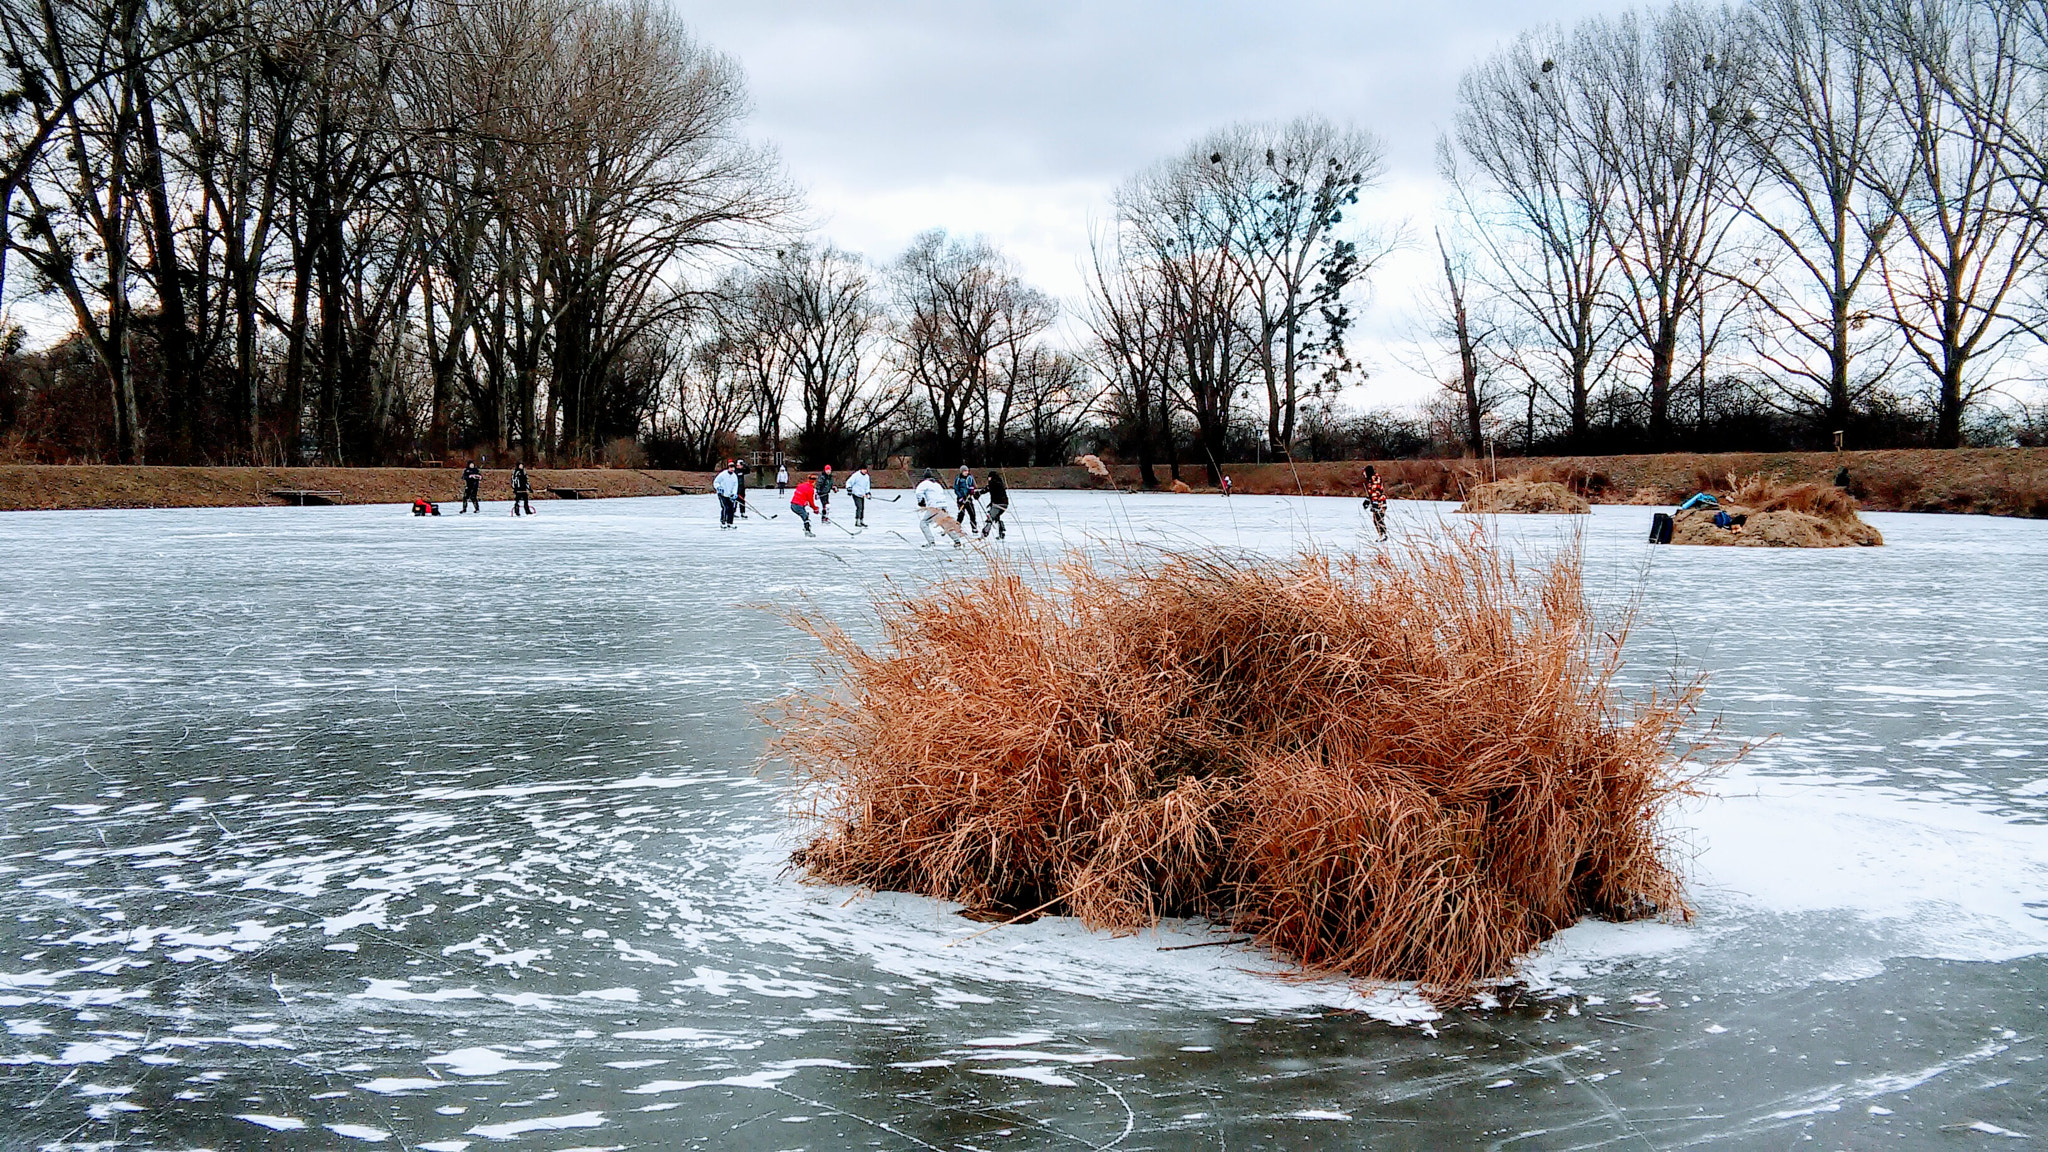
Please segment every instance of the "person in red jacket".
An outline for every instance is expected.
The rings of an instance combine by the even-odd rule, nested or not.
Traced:
[[[802,520],[806,537],[814,535],[810,522],[810,513],[815,510],[823,513],[817,502],[815,485],[812,479],[806,477],[791,494],[791,508]]]

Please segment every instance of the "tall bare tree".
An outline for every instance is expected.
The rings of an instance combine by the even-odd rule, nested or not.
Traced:
[[[1694,345],[1690,364],[1680,363],[1688,333],[1719,331],[1700,314],[1719,305],[1715,294],[1726,283],[1716,271],[1735,228],[1750,171],[1738,149],[1742,94],[1747,90],[1733,20],[1724,12],[1682,1],[1656,13],[1591,20],[1580,29],[1586,52],[1574,66],[1590,68],[1588,127],[1614,182],[1614,198],[1602,226],[1615,256],[1619,309],[1645,366],[1649,432],[1654,443],[1670,443],[1673,390],[1685,378],[1707,379],[1709,348]]]
[[[2015,322],[2026,277],[2038,262],[2047,221],[2031,210],[2025,186],[2011,179],[2012,127],[2028,90],[2014,37],[2019,28],[1971,0],[1884,0],[1876,6],[1878,60],[1896,146],[1905,162],[1871,173],[1868,179],[1897,221],[1898,253],[1884,261],[1884,277],[1891,314],[1913,355],[1933,377],[1937,445],[1959,447],[1967,409],[2000,382],[1988,372],[2023,328]]]
[[[1609,305],[1609,283],[1616,270],[1608,229],[1620,187],[1617,173],[1599,144],[1594,118],[1602,106],[1596,59],[1580,39],[1544,31],[1527,33],[1470,69],[1460,82],[1452,132],[1439,146],[1439,166],[1486,262],[1481,282],[1499,296],[1521,336],[1500,348],[1501,364],[1523,377],[1533,413],[1536,397],[1555,393],[1572,443],[1583,443],[1588,435],[1593,395],[1615,364],[1614,330],[1622,315]]]
[[[1871,323],[1865,296],[1896,218],[1884,198],[1870,191],[1898,179],[1885,170],[1899,158],[1893,143],[1895,105],[1884,99],[1870,4],[1862,0],[1756,0],[1743,11],[1742,40],[1753,64],[1737,125],[1762,178],[1749,189],[1742,210],[1777,243],[1777,258],[1731,270],[1769,319],[1755,330],[1757,354],[1778,373],[1779,390],[1793,408],[1831,430],[1845,429],[1854,410],[1889,370],[1884,326]]]

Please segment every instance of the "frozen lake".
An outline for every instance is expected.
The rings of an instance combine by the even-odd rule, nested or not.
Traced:
[[[1888,548],[1802,553],[1645,547],[1648,509],[1600,508],[1583,525],[1590,587],[1615,605],[1641,590],[1631,677],[1709,672],[1708,706],[1735,736],[1776,736],[1683,813],[1697,926],[1584,924],[1561,935],[1528,965],[1532,992],[1504,1008],[1436,1013],[1409,998],[1275,979],[1271,961],[1241,948],[1160,949],[1212,938],[1200,924],[1114,939],[1051,918],[955,944],[981,927],[928,900],[801,886],[781,870],[792,841],[779,781],[752,771],[766,733],[749,708],[811,677],[806,640],[759,607],[803,598],[851,622],[878,581],[956,578],[973,561],[919,548],[909,502],[878,504],[868,533],[804,539],[788,514],[721,533],[709,497],[541,504],[540,515],[413,518],[398,506],[0,515],[0,1106],[0,1147],[568,1149],[1471,1147],[1996,1145],[2048,1135],[2048,521],[1873,514]],[[1017,492],[1009,548],[1045,554],[1102,539],[1271,550],[1369,548],[1357,501]],[[1542,549],[1575,530],[1567,517],[1506,517],[1503,533]],[[1448,506],[1395,503],[1396,531],[1429,531]]]

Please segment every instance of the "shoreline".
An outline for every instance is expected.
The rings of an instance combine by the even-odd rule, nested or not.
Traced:
[[[1529,476],[1565,482],[1596,504],[1673,504],[1723,478],[1761,472],[1783,481],[1831,484],[1842,467],[1849,470],[1849,490],[1867,511],[1938,512],[2048,518],[2048,448],[1996,449],[1906,449],[1859,452],[1672,454],[1593,457],[1392,460],[1225,465],[1237,495],[1358,496],[1365,465],[1377,466],[1391,498],[1461,500],[1468,489],[1493,477]],[[334,504],[406,504],[418,497],[456,504],[462,494],[459,468],[30,465],[0,465],[0,511],[286,506],[276,490],[332,492]],[[549,488],[581,489],[587,499],[709,492],[712,472],[678,470],[584,468],[531,470],[535,501],[559,499]],[[1107,487],[1078,466],[1001,468],[1010,488],[1069,490]],[[876,469],[871,472],[876,489],[913,488],[920,471]],[[509,469],[488,469],[481,492],[484,500],[510,499]],[[1140,489],[1136,465],[1111,465],[1112,482],[1120,490]],[[1199,492],[1215,493],[1199,467],[1184,462],[1180,474]],[[1172,482],[1168,466],[1154,468],[1164,493]]]

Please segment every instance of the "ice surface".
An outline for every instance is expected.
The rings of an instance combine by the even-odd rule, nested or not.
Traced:
[[[1887,548],[1824,553],[1646,548],[1647,508],[1500,520],[1503,535],[1536,555],[1583,535],[1590,588],[1615,611],[1638,602],[1630,682],[1707,672],[1707,704],[1734,737],[1769,741],[1672,819],[1699,913],[1693,925],[1584,923],[1555,936],[1485,1008],[1441,1010],[1404,991],[1292,979],[1276,960],[1243,946],[1160,951],[1216,938],[1199,922],[1114,938],[1054,917],[991,932],[931,900],[803,885],[784,866],[796,838],[750,707],[814,678],[804,640],[763,609],[805,602],[862,631],[870,591],[966,574],[975,553],[924,549],[906,506],[878,504],[869,532],[803,538],[787,515],[720,533],[706,497],[543,505],[542,515],[412,518],[400,508],[17,514],[0,523],[0,884],[11,890],[0,969],[0,1098],[16,1106],[8,1146],[256,1147],[290,1135],[314,1146],[519,1146],[1223,1147],[1311,1142],[1338,1128],[1421,1146],[1654,1144],[1927,1144],[2041,1131],[2040,1039],[2048,1030],[2048,523],[1878,514]],[[1017,493],[1008,550],[1042,556],[1070,547],[1374,548],[1353,501]],[[1397,532],[1456,530],[1446,505],[1395,504]]]

